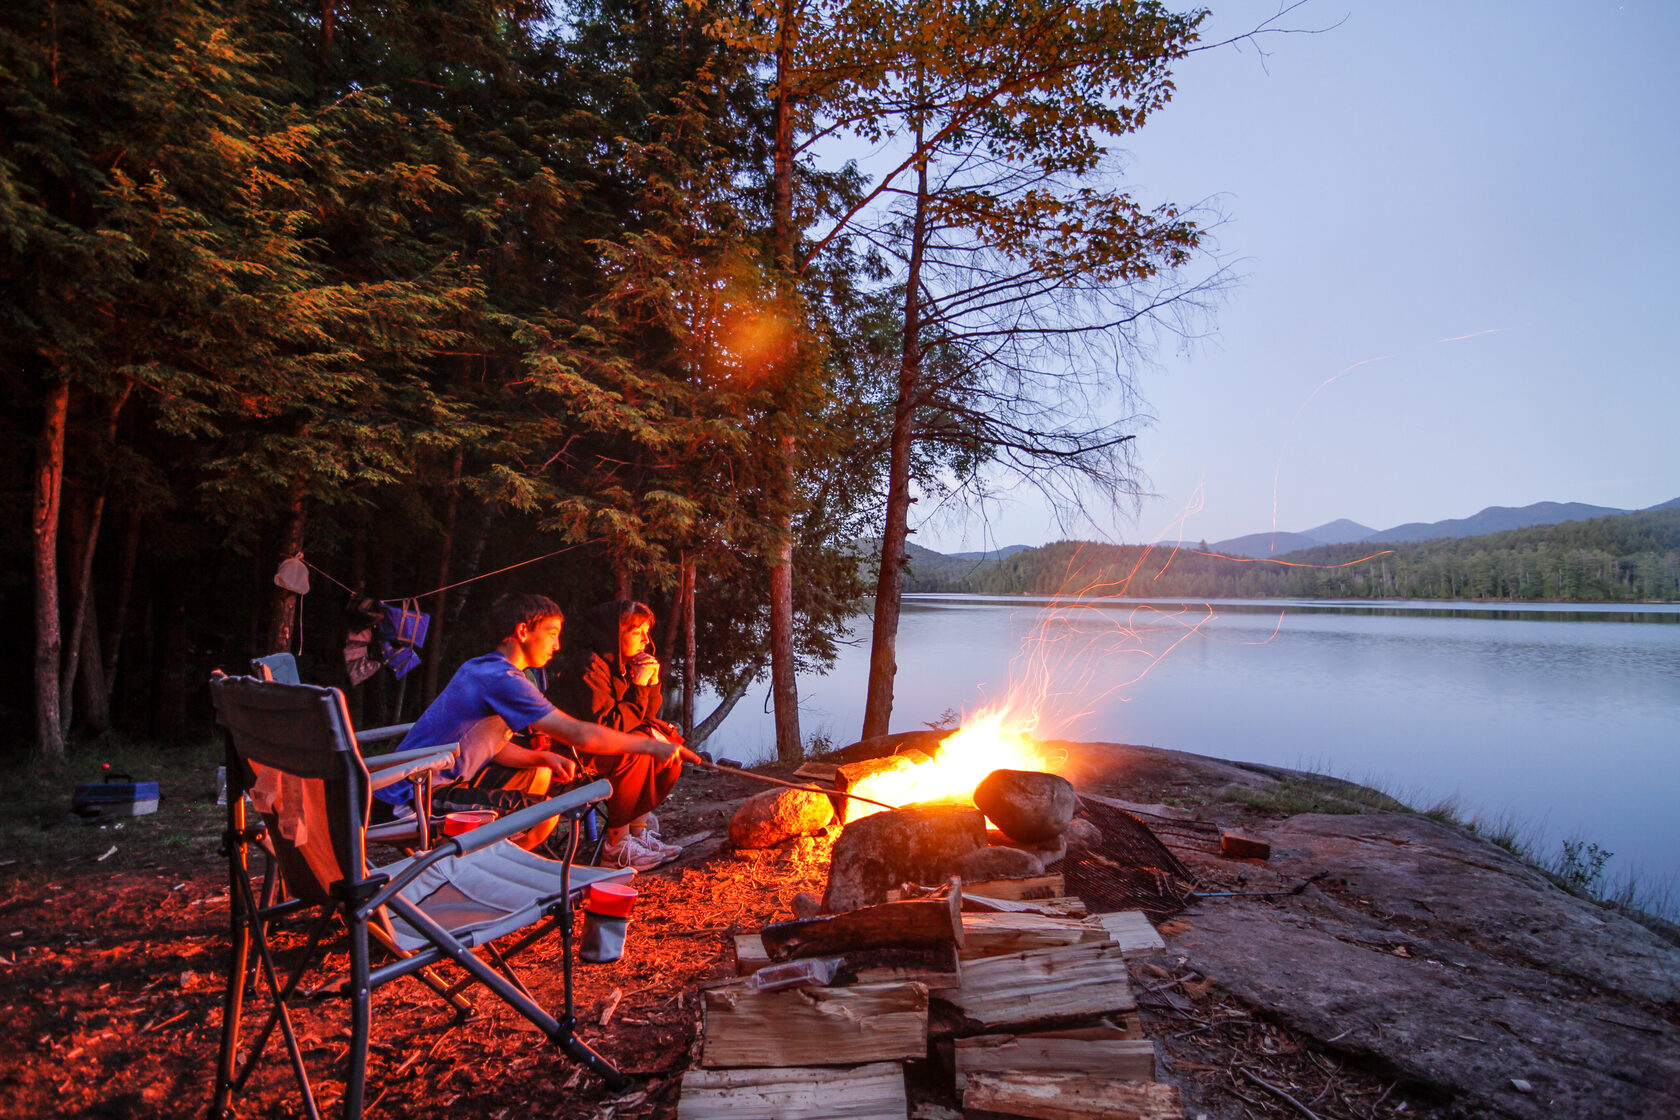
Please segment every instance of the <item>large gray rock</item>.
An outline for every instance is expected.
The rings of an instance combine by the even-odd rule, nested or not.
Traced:
[[[831,800],[821,793],[788,789],[765,790],[749,798],[740,806],[730,821],[729,829],[731,844],[738,849],[768,848],[799,836],[812,834],[825,828],[834,818]]]
[[[974,803],[1007,837],[1025,844],[1053,843],[1069,825],[1078,804],[1073,786],[1065,778],[1043,772],[1002,769],[992,772],[978,784],[973,793]]]
[[[823,908],[826,913],[838,913],[887,901],[887,893],[907,882],[930,884],[943,882],[951,866],[968,853],[986,846],[984,819],[978,810],[954,805],[917,805],[879,813],[849,822],[835,843]]]
[[[1275,859],[1262,875],[1284,888],[1328,867],[1332,876],[1304,893],[1265,900],[1209,899],[1169,925],[1168,948],[1194,969],[1269,1018],[1363,1062],[1375,1062],[1454,1100],[1454,1115],[1545,1120],[1566,1116],[1680,1117],[1680,950],[1613,911],[1569,896],[1535,871],[1484,840],[1420,815],[1386,813],[1365,815],[1299,815],[1271,828]],[[1514,1080],[1533,1087],[1527,1094],[1513,1089]]]
[[[996,880],[1034,877],[1044,874],[1044,865],[1035,855],[1023,849],[1012,847],[989,846],[965,855],[952,866],[949,874],[960,875],[965,883],[984,882]]]

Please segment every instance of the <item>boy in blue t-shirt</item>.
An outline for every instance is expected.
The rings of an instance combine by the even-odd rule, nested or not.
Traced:
[[[514,808],[509,799],[534,802],[543,798],[498,788],[475,788],[469,783],[489,765],[519,769],[547,767],[562,784],[573,779],[577,763],[561,753],[524,747],[510,741],[512,734],[537,731],[598,755],[644,754],[669,763],[684,747],[574,719],[551,704],[525,674],[525,669],[544,667],[559,649],[563,615],[553,600],[534,594],[509,594],[498,599],[491,608],[491,622],[503,637],[495,651],[464,662],[404,738],[398,750],[460,744],[457,761],[438,774],[440,806]],[[404,782],[379,790],[376,795],[394,806],[406,806],[413,794]]]

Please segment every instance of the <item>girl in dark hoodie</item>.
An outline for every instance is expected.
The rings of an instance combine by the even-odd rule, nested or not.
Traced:
[[[603,603],[586,613],[583,641],[572,648],[546,692],[550,701],[572,717],[622,731],[682,743],[676,728],[658,718],[663,699],[659,680],[660,666],[651,648],[652,609],[629,599]],[[647,870],[677,857],[682,848],[664,843],[648,825],[652,810],[664,801],[680,775],[686,748],[680,747],[667,763],[645,755],[595,755],[579,750],[580,762],[597,775],[612,781],[614,793],[607,803],[608,831],[601,863]]]

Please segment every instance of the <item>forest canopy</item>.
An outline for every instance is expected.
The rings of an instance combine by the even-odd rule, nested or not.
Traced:
[[[1108,286],[1081,294],[1096,317],[1086,326],[1041,318],[1040,332],[1109,331],[1124,356],[1135,341],[1112,333],[1196,307],[1197,284],[1177,279],[1199,243],[1193,215],[1136,204],[1105,175],[1107,146],[1171,97],[1170,63],[1191,47],[1202,13],[1125,0],[1047,0],[1011,9],[938,2],[753,5],[726,0],[332,0],[126,4],[105,0],[19,1],[0,10],[0,423],[0,618],[9,632],[0,713],[55,757],[68,739],[118,731],[168,742],[208,728],[207,675],[277,648],[299,651],[305,680],[341,684],[352,602],[416,600],[432,619],[420,669],[400,682],[384,671],[350,694],[357,718],[410,717],[459,661],[495,639],[476,624],[498,592],[540,589],[572,612],[627,593],[656,607],[656,640],[689,680],[735,700],[769,665],[821,668],[870,587],[847,543],[881,530],[888,465],[927,491],[957,491],[1001,458],[1030,472],[1077,454],[1114,495],[1130,488],[1126,425],[1086,420],[1107,393],[1128,396],[1127,372],[1093,344],[1082,359],[1032,346],[1000,347],[950,299],[976,289],[972,273],[909,281],[908,261],[982,248],[1019,293],[1049,295],[1086,273]],[[846,131],[922,153],[877,182],[815,142]],[[985,242],[932,241],[905,223],[906,181],[946,228],[978,205]],[[286,558],[306,562],[312,587],[302,598],[273,579]],[[1064,373],[1077,379],[1080,424],[1054,413]],[[1056,50],[1042,74],[1014,74],[1044,32]],[[693,665],[675,627],[683,602],[694,603]],[[925,360],[917,394],[901,393],[909,354]],[[893,451],[894,422],[918,441]]]

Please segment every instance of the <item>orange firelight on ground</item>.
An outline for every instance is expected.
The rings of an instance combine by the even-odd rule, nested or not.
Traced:
[[[864,776],[850,791],[895,806],[929,802],[960,802],[972,804],[973,789],[992,771],[1000,769],[1052,771],[1061,761],[1056,752],[1048,751],[1030,737],[1032,720],[1013,717],[1007,708],[989,710],[965,720],[963,726],[941,741],[930,761]],[[852,820],[881,811],[880,807],[860,801],[850,801],[846,819]]]

